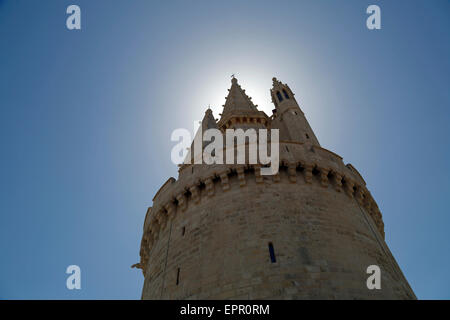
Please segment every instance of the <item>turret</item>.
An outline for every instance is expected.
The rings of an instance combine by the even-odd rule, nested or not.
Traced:
[[[284,84],[273,77],[273,86],[270,91],[273,102],[275,106],[272,124],[272,128],[280,128],[280,139],[283,140],[305,143],[318,146],[320,145],[303,112],[300,108],[295,98],[293,93],[287,84]]]
[[[184,162],[189,164],[198,163],[202,163],[202,156],[204,148],[211,142],[203,141],[203,136],[206,130],[211,129],[218,129],[216,121],[213,115],[212,110],[208,107],[198,129],[192,142],[190,147],[186,158]],[[197,150],[195,149],[197,145]]]
[[[180,166],[179,179],[169,178],[155,194],[151,209],[147,209],[140,251],[140,261],[132,266],[142,269],[145,278],[142,294],[142,299],[251,299],[415,299],[414,293],[396,262],[384,240],[384,225],[381,213],[364,180],[354,167],[344,163],[339,155],[318,146],[318,142],[288,86],[274,79],[274,85],[271,91],[275,108],[273,117],[269,118],[255,106],[234,79],[220,120],[217,124],[211,110],[207,109],[196,137],[201,138],[201,130],[235,128],[278,128],[286,141],[280,141],[280,169],[278,174],[263,176],[261,164],[187,164]],[[376,278],[367,271],[369,266],[377,266],[381,287],[372,291],[367,285]],[[193,153],[198,154],[208,142],[200,141]]]

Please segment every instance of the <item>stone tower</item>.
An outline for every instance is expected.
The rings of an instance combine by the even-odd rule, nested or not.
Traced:
[[[261,166],[257,164],[232,165],[180,164],[178,180],[169,177],[153,198],[153,206],[146,211],[138,268],[142,269],[145,279],[142,294],[142,299],[412,299],[416,298],[384,240],[384,226],[380,210],[367,188],[364,179],[351,164],[344,164],[340,156],[320,146],[319,142],[289,87],[274,78],[273,87],[270,91],[275,108],[271,117],[258,110],[234,77],[220,118],[217,122],[208,108],[202,123],[202,128],[216,128],[223,131],[228,128],[256,128],[279,129],[280,142],[279,147],[280,164],[278,174],[270,176],[260,174]],[[366,269],[372,265],[379,266],[381,273],[381,289],[369,290],[366,283],[369,276]]]

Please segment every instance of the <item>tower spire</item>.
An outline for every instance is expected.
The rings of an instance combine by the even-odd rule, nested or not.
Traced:
[[[256,107],[251,100],[251,98],[246,94],[244,89],[242,89],[238,82],[237,78],[235,78],[233,73],[231,81],[231,87],[227,96],[223,111],[223,115],[228,114],[238,110],[247,111],[257,111]]]
[[[254,104],[251,99],[245,92],[238,83],[238,82],[233,73],[231,81],[231,87],[227,96],[223,111],[220,119],[218,123],[218,127],[223,130],[229,128],[265,128],[269,120],[269,118],[264,112],[257,109],[257,105]]]
[[[203,135],[206,130],[211,129],[218,129],[217,123],[213,115],[213,112],[208,104],[208,108],[205,112],[205,114],[200,124],[199,122],[200,126],[195,134],[194,139],[192,142],[185,160],[191,160],[187,163],[194,163],[196,159],[201,159],[202,155],[204,149],[210,142],[203,141]],[[194,148],[197,146],[197,149]],[[197,145],[196,143],[197,140]]]
[[[294,94],[287,84],[283,83],[274,77],[273,79],[273,86],[270,91],[273,102],[275,106],[274,115],[272,122],[272,127],[280,129],[280,137],[283,139],[320,146],[319,142],[308,122],[303,112],[300,108],[294,96]]]

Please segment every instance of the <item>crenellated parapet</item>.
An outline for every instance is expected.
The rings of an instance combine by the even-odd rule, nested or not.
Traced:
[[[170,222],[176,215],[181,214],[189,208],[194,207],[206,199],[214,198],[218,193],[226,193],[232,188],[247,188],[251,179],[256,184],[285,182],[291,184],[317,185],[322,188],[346,195],[350,201],[356,201],[361,208],[371,217],[377,229],[384,239],[384,226],[381,213],[371,194],[367,189],[365,182],[353,166],[344,164],[341,157],[330,151],[317,146],[313,146],[306,144],[282,141],[280,145],[280,156],[279,171],[276,175],[268,176],[261,175],[261,164],[225,165],[184,165],[180,167],[178,180],[171,178],[162,186],[153,199],[153,206],[148,210],[144,225],[144,233],[142,238],[140,252],[141,260],[138,266],[145,274],[153,244],[166,229]]]

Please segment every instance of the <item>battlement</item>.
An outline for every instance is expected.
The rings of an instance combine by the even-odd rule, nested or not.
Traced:
[[[353,166],[344,164],[341,157],[326,149],[307,144],[283,141],[280,144],[280,162],[278,174],[271,176],[261,176],[261,165],[257,164],[231,165],[184,165],[179,169],[179,181],[172,178],[168,179],[158,191],[153,199],[154,203],[145,220],[140,252],[141,260],[138,267],[145,271],[153,244],[158,240],[159,234],[165,230],[167,223],[174,215],[181,214],[188,208],[195,206],[206,198],[214,197],[218,192],[226,192],[232,188],[246,188],[250,181],[259,184],[282,183],[292,184],[299,183],[310,185],[319,185],[339,193],[345,193],[350,201],[356,201],[361,208],[365,210],[372,219],[384,239],[384,226],[381,213],[375,201],[366,187],[365,182]]]

